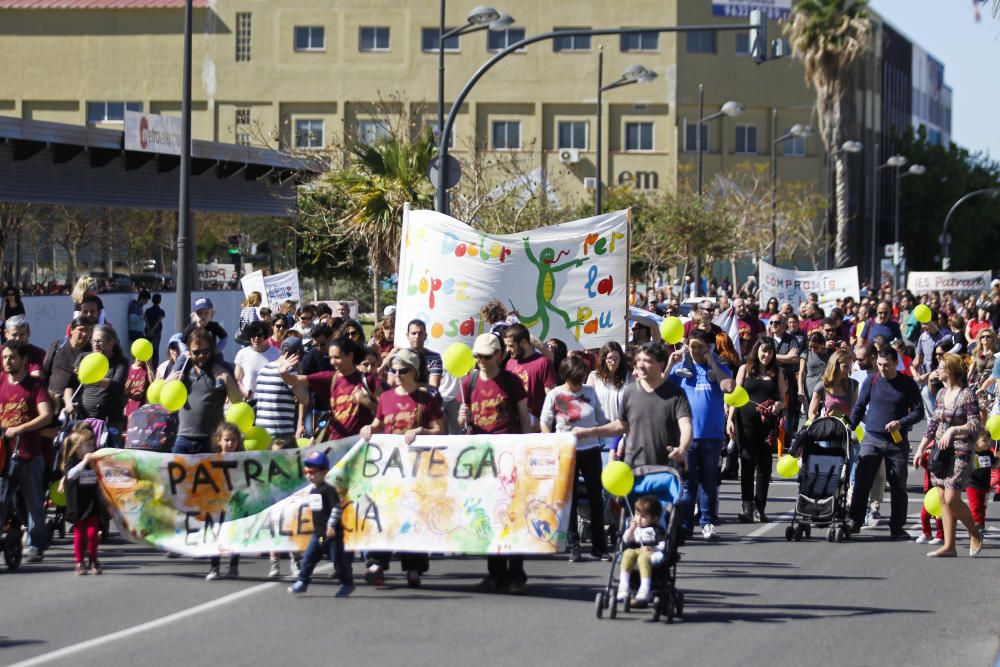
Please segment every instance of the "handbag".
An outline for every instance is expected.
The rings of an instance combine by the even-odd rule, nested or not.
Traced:
[[[935,443],[931,450],[928,459],[928,469],[932,475],[940,479],[950,477],[953,473],[955,458],[954,448],[942,449]]]

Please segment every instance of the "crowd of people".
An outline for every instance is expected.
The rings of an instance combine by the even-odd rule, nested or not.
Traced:
[[[274,448],[293,448],[301,437],[320,441],[379,433],[403,435],[408,444],[420,435],[573,432],[577,438],[576,472],[584,481],[572,499],[568,560],[584,558],[576,518],[579,494],[594,508],[604,507],[600,474],[608,458],[626,461],[636,476],[635,495],[655,493],[651,469],[668,464],[685,470],[682,530],[713,542],[720,525],[719,486],[723,478],[739,479],[742,505],[737,522],[769,522],[767,504],[773,457],[806,421],[830,414],[865,429],[851,456],[850,518],[853,531],[878,525],[886,480],[891,490],[890,536],[906,539],[906,479],[910,465],[924,470],[924,488],[940,487],[943,511],[935,533],[926,514],[918,542],[939,545],[929,556],[955,556],[956,523],[966,525],[972,556],[981,549],[987,498],[1000,499],[1000,472],[985,421],[998,410],[1000,281],[994,281],[992,293],[969,296],[883,291],[822,306],[816,293],[800,304],[757,301],[753,288],[703,300],[691,314],[682,343],[666,345],[655,330],[635,322],[626,343],[610,342],[598,350],[568,350],[564,340],[538,340],[498,299],[481,308],[488,329],[474,339],[475,370],[461,379],[446,372],[441,356],[427,347],[427,325],[419,319],[406,323],[406,340],[396,340],[395,307],[387,307],[369,336],[344,303],[335,306],[287,303],[263,309],[259,292],[248,296],[237,322],[217,323],[211,299],[199,298],[184,330],[168,336],[167,359],[130,360],[128,343],[147,337],[157,350],[168,326],[157,295],[141,291],[129,309],[127,344],[104,319],[96,281],[83,277],[76,287],[64,337],[36,346],[17,295],[5,292],[0,417],[6,442],[18,442],[15,473],[28,511],[28,562],[42,561],[49,537],[45,525],[46,490],[53,471],[67,493],[67,515],[75,525],[74,554],[78,574],[102,572],[95,548],[101,507],[89,461],[96,447],[119,443],[130,417],[143,407],[150,384],[159,378],[184,382],[189,400],[178,413],[174,454],[241,451],[243,435],[225,420],[226,405],[250,401]],[[316,536],[303,558],[291,557],[292,593],[306,590],[318,558],[325,553],[336,562],[344,596],[355,586],[337,523],[339,500],[323,478],[330,461],[314,456],[305,461],[311,492],[320,496],[313,510]],[[489,557],[482,588],[523,594],[528,577],[522,555]],[[108,373],[99,382],[81,385],[76,375],[82,358],[92,351],[108,357]],[[409,586],[418,586],[431,563],[425,554],[400,554],[400,566]],[[363,577],[371,584],[383,584],[393,553],[368,553]],[[640,304],[664,314],[678,313],[678,299],[665,287]],[[590,557],[610,560],[603,519],[591,525]],[[723,395],[743,386],[752,401],[739,408],[726,406]],[[735,340],[713,320],[729,309],[739,322]],[[953,465],[932,471],[928,461],[934,448],[952,453]],[[926,418],[927,426],[912,457],[909,448],[909,432]],[[52,442],[60,429],[71,428],[56,462]],[[931,320],[919,323],[913,311],[921,302],[931,310]],[[271,554],[270,577],[281,577],[281,554]],[[212,559],[207,579],[222,577],[219,559]],[[238,575],[239,558],[232,559],[227,575]]]

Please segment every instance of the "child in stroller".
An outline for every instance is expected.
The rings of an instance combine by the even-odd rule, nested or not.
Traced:
[[[659,504],[661,513],[653,524],[660,530],[651,531],[657,539],[653,551],[640,551],[634,556],[627,555],[635,548],[625,541],[628,532],[634,541],[640,525],[647,521],[635,518],[633,530],[633,513],[629,502],[623,503],[615,551],[606,587],[598,593],[595,602],[597,618],[601,618],[606,607],[611,618],[616,618],[618,612],[619,594],[623,592],[624,611],[629,612],[632,606],[631,591],[637,588],[636,607],[652,605],[652,620],[657,621],[662,614],[671,622],[683,614],[684,594],[676,589],[676,566],[681,557],[678,550],[682,537],[681,524],[683,513],[680,503],[683,485],[681,475],[672,466],[643,466],[644,475],[637,479],[629,499],[635,506],[635,513],[655,512],[651,500]],[[649,553],[649,581],[643,581],[646,569],[642,564],[644,553]],[[650,531],[642,530],[639,534],[640,538]],[[642,545],[646,539],[640,539]]]
[[[837,417],[823,417],[816,420],[797,433],[788,454],[798,456],[801,452],[803,459],[798,479],[799,485],[793,518],[785,533],[786,539],[800,541],[803,536],[810,537],[812,527],[828,527],[827,540],[831,542],[848,540],[850,532],[846,529],[847,511],[847,460],[851,439],[853,435],[845,423]]]
[[[617,598],[619,602],[625,602],[631,594],[630,585],[631,574],[637,565],[640,573],[640,585],[638,591],[632,601],[633,606],[643,607],[652,601],[651,585],[653,568],[662,563],[666,546],[666,529],[658,523],[663,511],[661,502],[653,495],[643,495],[635,503],[633,516],[623,536],[623,543],[626,547],[621,558],[620,577]]]

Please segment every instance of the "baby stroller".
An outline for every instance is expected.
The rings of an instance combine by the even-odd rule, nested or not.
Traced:
[[[798,477],[799,486],[793,518],[785,533],[786,540],[800,541],[804,537],[811,537],[811,527],[828,528],[827,539],[830,543],[848,540],[851,532],[846,528],[847,510],[847,461],[852,434],[844,422],[834,417],[824,417],[816,420],[796,435],[789,453],[795,457],[801,451],[803,456],[802,467]]]
[[[623,538],[626,529],[632,518],[632,502],[640,496],[648,494],[656,496],[664,506],[660,520],[666,532],[666,544],[663,561],[653,568],[651,609],[653,621],[658,621],[661,615],[666,616],[668,624],[683,616],[684,594],[676,589],[676,566],[680,559],[679,542],[682,531],[680,527],[683,513],[680,503],[683,487],[681,475],[673,468],[668,466],[645,466],[641,484],[632,493],[623,505],[618,524],[616,543],[606,588],[597,593],[595,601],[596,617],[601,619],[606,608],[611,619],[617,618],[619,602],[616,595],[619,582],[621,562],[625,548]],[[626,599],[622,608],[627,613],[631,611],[631,599]],[[633,580],[638,578],[638,571],[632,571]],[[635,588],[638,581],[633,581],[631,588]]]
[[[18,464],[17,453],[20,438],[10,439],[0,436],[0,546],[7,568],[12,572],[17,571],[21,564],[23,553],[23,527],[26,522],[26,512],[20,497],[19,489],[13,478],[14,468]]]

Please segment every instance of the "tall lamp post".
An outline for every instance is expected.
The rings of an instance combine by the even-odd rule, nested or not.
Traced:
[[[596,146],[595,169],[596,182],[595,195],[595,215],[601,215],[603,203],[602,182],[602,168],[603,92],[631,84],[651,82],[656,78],[657,74],[640,65],[632,65],[626,68],[619,79],[603,86],[603,46],[599,46],[598,56],[597,102],[596,115]]]
[[[182,95],[182,120],[180,158],[178,217],[177,258],[175,325],[179,332],[185,328],[190,318],[193,269],[193,251],[195,247],[194,230],[191,209],[190,182],[191,172],[191,139],[192,125],[191,112],[192,78],[192,40],[193,0],[185,0],[184,20]]]
[[[837,148],[828,154],[826,163],[827,175],[827,185],[830,196],[828,200],[828,209],[827,216],[828,224],[835,216],[834,193],[836,185],[833,167],[834,159],[841,154],[847,154],[847,155],[860,153],[863,149],[863,143],[856,140],[849,140],[844,142]],[[829,251],[826,254],[827,261],[829,258]]]
[[[900,254],[900,236],[901,180],[908,176],[918,176],[926,173],[926,167],[919,164],[912,164],[906,172],[901,173],[901,165],[895,169],[895,201],[894,224],[894,288],[899,289],[901,259]]]
[[[699,119],[696,125],[697,176],[697,196],[700,203],[703,190],[703,158],[704,148],[702,144],[702,129],[706,123],[726,116],[735,118],[744,112],[745,108],[743,104],[731,100],[724,103],[719,111],[706,116],[704,112],[704,85],[699,83]],[[695,297],[701,296],[701,277],[702,267],[700,254],[695,254]]]
[[[777,136],[777,109],[772,109],[771,134],[772,138],[770,149],[771,201],[771,222],[772,240],[770,257],[772,266],[776,265],[777,233],[776,229],[777,215],[777,161],[776,150],[778,145],[792,138],[800,138],[809,136],[814,132],[810,126],[803,124],[796,124],[791,127],[789,132],[779,137]]]
[[[880,275],[877,248],[878,250],[878,230],[880,207],[878,192],[878,187],[880,179],[879,173],[882,169],[891,168],[897,169],[903,166],[907,163],[907,159],[903,156],[898,154],[889,157],[885,163],[876,167],[873,191],[872,240],[872,278],[873,283],[872,288],[877,291]],[[878,146],[876,146],[876,153],[878,150]]]
[[[477,6],[468,14],[465,25],[446,31],[446,0],[440,0],[439,7],[438,81],[437,120],[438,132],[443,132],[445,113],[445,44],[447,39],[474,32],[488,29],[497,30],[503,29],[514,23],[514,19],[508,14],[503,14],[489,6]],[[438,210],[446,210],[448,193],[446,189],[438,189],[438,198],[445,198],[438,202]],[[439,176],[443,182],[447,182],[446,165],[443,159],[439,166]]]
[[[988,195],[994,198],[1000,196],[1000,188],[991,188],[976,190],[958,199],[948,212],[945,219],[939,240],[941,245],[941,267],[942,271],[947,271],[950,267],[950,235],[948,231],[950,219],[958,208],[966,201],[977,196]]]

